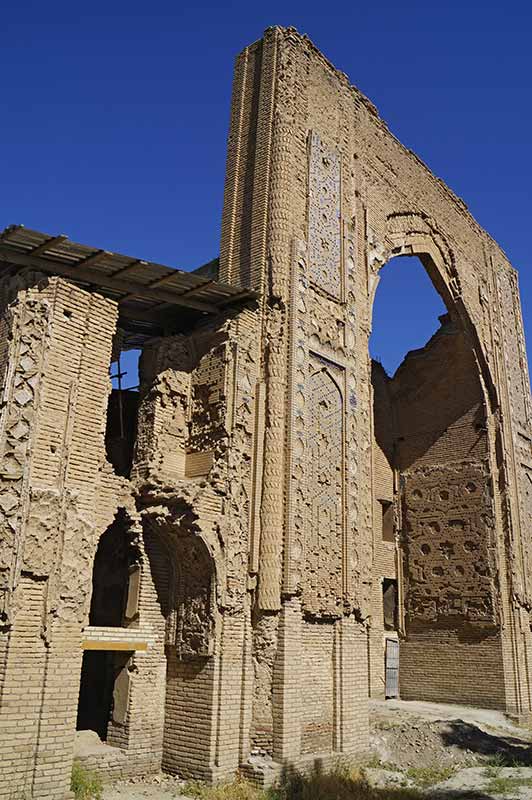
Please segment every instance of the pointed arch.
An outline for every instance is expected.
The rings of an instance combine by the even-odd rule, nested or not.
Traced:
[[[419,258],[453,320],[460,324],[470,342],[489,402],[494,409],[499,404],[496,386],[478,328],[478,321],[465,299],[456,255],[453,248],[445,236],[428,215],[410,211],[402,211],[388,214],[383,243],[373,261],[375,271],[372,304],[378,281],[378,272],[393,258],[400,255],[414,255]]]

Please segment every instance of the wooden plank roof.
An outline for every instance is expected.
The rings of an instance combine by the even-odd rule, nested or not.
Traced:
[[[64,235],[52,235],[26,228],[20,225],[6,227],[0,235],[0,266],[29,267],[51,274],[65,277],[79,285],[98,292],[116,301],[119,305],[120,323],[132,336],[142,339],[151,335],[182,330],[194,323],[199,317],[219,313],[226,307],[255,296],[251,291],[220,282],[207,275],[198,274],[72,242]],[[137,346],[131,340],[128,346]]]

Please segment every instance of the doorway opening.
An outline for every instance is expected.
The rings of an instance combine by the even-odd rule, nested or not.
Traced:
[[[113,522],[100,538],[93,565],[91,605],[89,615],[89,627],[128,627],[135,624],[138,617],[138,597],[140,582],[139,550],[131,538],[129,521],[124,510],[120,508]],[[111,650],[85,650],[82,663],[77,723],[77,730],[94,730],[105,742],[111,720],[120,725],[124,715],[123,686],[131,653]]]
[[[90,730],[96,732],[102,741],[107,741],[109,727],[112,722],[116,724],[119,718],[123,720],[124,715],[120,690],[121,676],[127,672],[127,665],[132,654],[128,652],[118,652],[99,650],[86,650],[83,655],[76,727],[77,731]]]
[[[383,605],[383,617],[384,629],[387,631],[396,631],[398,627],[397,584],[397,580],[384,578],[382,583]]]

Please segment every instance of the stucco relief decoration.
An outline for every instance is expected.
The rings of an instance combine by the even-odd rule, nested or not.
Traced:
[[[175,646],[180,659],[211,656],[214,651],[214,619],[212,598],[213,590],[213,561],[200,537],[188,536],[179,541],[176,551],[170,613],[167,622],[166,643]]]
[[[342,295],[341,242],[340,201],[341,203],[340,160],[339,153],[324,143],[315,131],[310,133],[309,178],[308,244],[309,254],[309,277],[312,283],[339,301]]]
[[[346,549],[344,556],[346,579],[346,608],[357,611],[360,617],[367,618],[370,612],[372,550],[370,541],[365,532],[370,524],[371,509],[363,488],[366,480],[363,475],[364,463],[363,451],[369,449],[369,440],[365,445],[364,410],[360,403],[359,364],[356,357],[357,327],[360,323],[357,319],[356,306],[357,286],[356,280],[357,262],[355,228],[353,224],[350,229],[346,224],[344,234],[347,278],[345,317],[346,388],[345,407],[346,442]]]
[[[529,396],[523,381],[525,363],[525,355],[524,342],[520,341],[518,333],[520,329],[520,323],[517,305],[517,282],[515,276],[506,270],[498,275],[498,284],[501,297],[501,310],[503,326],[505,363],[508,374],[508,383],[513,421],[524,430],[527,430],[530,423],[530,410],[527,404],[527,394]]]
[[[493,531],[494,518],[487,484],[482,465],[457,465],[447,467],[436,467],[426,471],[421,469],[405,474],[404,515],[404,538],[406,596],[405,607],[409,622],[432,623],[446,619],[459,617],[473,623],[495,624]]]
[[[386,263],[387,257],[386,249],[384,244],[378,237],[377,233],[368,225],[367,234],[367,243],[368,263],[370,272],[377,274],[381,267]]]
[[[24,518],[28,511],[29,498],[28,477],[24,469],[30,444],[30,431],[35,415],[39,385],[39,372],[44,354],[43,349],[48,322],[49,310],[48,303],[25,297],[13,310],[13,334],[10,351],[11,363],[17,366],[9,371],[5,380],[2,401],[3,410],[0,420],[0,453],[1,469],[0,492],[0,613],[0,622],[11,623],[11,594],[16,587],[23,563],[24,545]]]
[[[225,457],[229,487],[227,501],[224,505],[223,519],[217,535],[223,537],[226,549],[227,591],[226,602],[234,608],[241,608],[246,595],[246,583],[243,576],[247,573],[247,551],[250,536],[249,527],[252,486],[252,462],[254,426],[255,390],[257,379],[258,358],[257,354],[256,319],[250,314],[245,320],[233,325],[232,332],[234,338],[227,349],[229,362],[226,366],[226,387],[224,391],[228,398],[227,425],[230,432],[230,444]]]
[[[344,502],[343,497],[344,472],[343,459],[343,395],[337,380],[343,379],[343,371],[332,365],[324,364],[318,356],[311,354],[306,392],[308,399],[308,436],[307,449],[309,522],[306,543],[306,557],[304,589],[304,605],[307,610],[319,614],[336,615],[341,611],[343,598],[342,583],[342,563],[344,530],[343,517]]]

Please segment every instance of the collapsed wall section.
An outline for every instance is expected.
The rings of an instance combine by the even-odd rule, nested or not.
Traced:
[[[168,666],[166,691],[163,763],[166,770],[190,777],[210,779],[231,774],[247,756],[251,694],[249,650],[250,636],[250,606],[248,588],[249,523],[252,499],[251,463],[253,442],[253,423],[258,357],[257,311],[248,309],[198,326],[191,334],[153,340],[144,350],[140,364],[141,381],[137,439],[132,474],[136,484],[146,540],[152,553],[165,553],[165,574],[161,575],[161,556],[156,556],[158,595],[165,628],[164,639]]]

